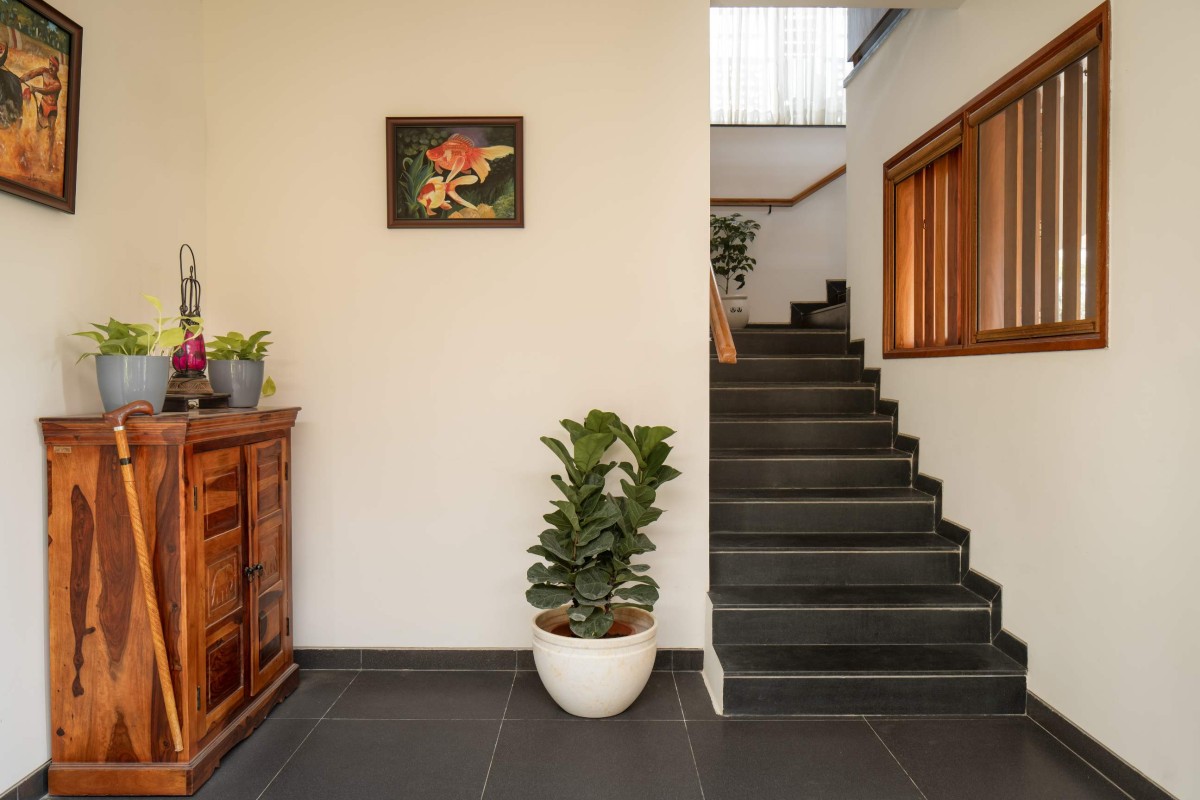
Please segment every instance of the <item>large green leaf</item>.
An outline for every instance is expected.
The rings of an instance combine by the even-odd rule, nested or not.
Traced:
[[[580,483],[581,473],[574,460],[561,442],[550,437],[541,437],[540,439],[563,463],[567,470],[569,476],[573,483]]]
[[[543,531],[538,540],[544,548],[558,558],[569,564],[577,562],[570,549],[569,545],[562,541],[559,534],[555,531]]]
[[[560,556],[553,553],[541,545],[535,545],[528,548],[526,552],[533,554],[552,562],[565,566],[571,565],[570,559],[565,559]]]
[[[582,621],[571,621],[570,626],[572,631],[581,638],[602,638],[612,626],[614,620],[611,612],[602,611],[598,607]]]
[[[626,497],[640,505],[647,506],[651,505],[656,499],[656,493],[652,488],[632,483],[622,480],[621,483],[622,489]]]
[[[614,583],[620,584],[626,582],[640,583],[655,587],[659,586],[655,580],[647,575],[640,574],[627,570],[622,570],[615,575],[614,579]]]
[[[590,433],[579,438],[574,444],[574,459],[580,470],[586,472],[592,470],[600,461],[615,439],[611,433]]]
[[[611,426],[620,426],[621,422],[619,418],[615,413],[602,411],[598,409],[593,409],[587,416],[584,424],[587,429],[594,432],[609,432]]]
[[[547,609],[556,608],[571,601],[572,591],[567,587],[536,584],[526,590],[527,601],[536,608]]]
[[[571,574],[560,565],[548,566],[541,563],[535,563],[527,571],[527,579],[530,583],[539,584],[571,585]]]
[[[587,558],[603,553],[612,549],[615,541],[612,532],[604,532],[596,538],[579,549],[577,558],[580,563]]]
[[[574,420],[564,419],[559,422],[563,428],[567,430],[570,436],[573,445],[578,439],[590,432],[582,425]]]
[[[659,600],[659,593],[656,587],[644,584],[627,584],[617,588],[614,592],[614,596],[621,597],[634,602],[641,603],[651,606]]]
[[[639,447],[641,455],[647,459],[658,444],[675,433],[671,428],[664,426],[643,427],[639,426],[635,430],[635,439]]]
[[[652,482],[657,486],[679,477],[682,473],[667,465],[664,465],[657,470]]]
[[[635,459],[639,468],[644,467],[645,463],[639,447],[632,434],[627,427],[611,426],[610,431],[625,444]],[[626,469],[625,464],[621,464],[622,468],[626,470],[632,477],[635,477],[631,469]]]
[[[581,528],[580,522],[575,507],[570,501],[562,500],[551,501],[552,505],[556,506],[559,510],[569,522],[572,530],[578,532]]]
[[[576,577],[575,588],[583,597],[591,599],[600,599],[608,596],[612,591],[612,586],[609,580],[609,576],[598,566],[593,566],[579,572]]]

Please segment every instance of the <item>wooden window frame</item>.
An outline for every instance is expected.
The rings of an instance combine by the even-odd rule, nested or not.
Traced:
[[[1109,146],[1110,102],[1111,4],[1105,2],[883,165],[884,225],[883,358],[911,358],[1095,349],[1108,347]],[[978,314],[979,270],[979,128],[983,122],[1092,50],[1097,49],[1098,87],[1095,219],[1096,320],[1069,321],[980,331]],[[961,147],[958,253],[962,344],[904,348],[895,347],[895,184],[956,147]]]

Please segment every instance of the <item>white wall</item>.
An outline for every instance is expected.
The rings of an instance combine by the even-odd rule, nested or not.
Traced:
[[[1200,339],[1193,330],[1200,280],[1194,237],[1200,167],[1193,142],[1200,116],[1194,100],[1200,90],[1190,33],[1200,26],[1200,5],[1184,0],[1151,4],[1115,0],[1113,12],[1111,215],[1111,348],[1100,351],[887,361],[883,374],[884,395],[900,399],[902,430],[922,437],[922,470],[945,479],[945,513],[972,528],[972,564],[1004,584],[1005,626],[1031,645],[1029,688],[1179,797],[1200,797],[1200,702],[1195,577],[1200,551],[1196,520],[1195,457],[1200,431],[1192,406],[1200,388]],[[1095,0],[966,0],[959,11],[924,11],[911,13],[849,88],[849,277],[853,292],[854,332],[867,338],[868,362],[881,363],[881,163],[1094,8]]]
[[[825,280],[846,276],[846,181],[842,177],[792,208],[767,208],[714,207],[711,212],[723,215],[734,213],[759,221],[762,227],[750,253],[758,260],[754,271],[748,275],[745,290],[749,300],[752,323],[790,322],[790,302],[825,300]],[[712,127],[711,132],[711,195],[719,197],[791,197],[846,162],[846,129],[838,127]]]
[[[0,673],[0,793],[49,758],[46,621],[45,467],[37,420],[38,416],[98,411],[99,401],[92,364],[73,364],[85,343],[66,335],[111,315],[147,319],[152,315],[139,293],[159,293],[170,306],[178,286],[176,251],[185,239],[204,254],[204,121],[199,1],[162,3],[155,0],[55,0],[55,6],[84,27],[84,40],[76,215],[70,215],[0,192],[0,270],[5,284],[0,292],[0,352],[8,384],[0,408],[0,554],[0,642],[4,643],[4,665]]]
[[[596,406],[617,411],[632,424],[667,424],[679,430],[673,462],[685,475],[659,495],[667,514],[650,532],[661,549],[652,559],[662,588],[660,645],[701,646],[707,567],[707,310],[704,277],[707,234],[707,3],[703,0],[551,4],[541,0],[458,3],[447,28],[410,2],[343,0],[333,13],[325,0],[204,0],[211,270],[204,303],[210,327],[272,328],[275,347],[267,365],[281,387],[275,403],[304,406],[294,438],[296,643],[300,646],[529,646],[531,609],[524,601],[524,574],[554,490],[549,478],[557,462],[537,439]],[[390,230],[386,229],[384,118],[389,115],[525,115],[526,227],[522,230]]]

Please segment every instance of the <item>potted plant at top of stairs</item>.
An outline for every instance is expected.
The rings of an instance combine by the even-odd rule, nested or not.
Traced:
[[[232,331],[223,336],[216,336],[207,352],[210,382],[215,392],[229,395],[229,407],[248,408],[257,407],[260,397],[271,397],[275,392],[275,382],[268,376],[264,382],[265,359],[270,342],[264,339],[271,331],[258,331],[247,339],[240,332]]]
[[[122,323],[111,317],[107,324],[91,323],[95,331],[83,331],[72,334],[93,340],[97,347],[95,351],[82,354],[79,360],[92,356],[95,360],[98,384],[104,410],[110,412],[136,400],[145,400],[151,403],[155,414],[161,413],[169,381],[171,356],[182,344],[187,334],[197,335],[201,330],[200,320],[196,319],[181,327],[181,318],[165,318],[160,300],[152,296],[143,295],[156,309],[157,315],[152,323]]]
[[[675,432],[664,426],[628,428],[614,413],[592,410],[583,423],[565,419],[560,423],[569,432],[572,448],[551,437],[541,439],[565,465],[567,475],[550,477],[565,499],[551,501],[557,509],[543,518],[552,525],[528,551],[546,560],[529,567],[527,600],[542,611],[533,621],[533,653],[539,676],[554,701],[567,712],[580,717],[600,718],[619,714],[634,702],[649,680],[655,659],[657,626],[651,611],[659,596],[657,583],[647,574],[648,564],[633,564],[634,557],[656,549],[642,529],[660,517],[663,511],[653,506],[658,488],[681,473],[664,463],[672,448],[663,441]],[[635,462],[603,461],[607,451],[619,440],[628,448]],[[629,477],[620,481],[622,497],[605,492],[608,473],[617,467]]]
[[[754,241],[761,226],[757,221],[743,218],[739,213],[726,216],[710,215],[710,258],[714,272],[723,283],[724,305],[730,329],[745,328],[749,321],[748,297],[743,294],[730,294],[730,282],[736,283],[738,291],[744,288],[746,273],[754,270],[756,259],[748,255],[749,245]]]

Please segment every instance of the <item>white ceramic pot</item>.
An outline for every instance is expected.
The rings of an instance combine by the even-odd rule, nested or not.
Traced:
[[[744,295],[724,295],[723,302],[729,326],[731,330],[741,329],[747,326],[749,319],[748,297]]]
[[[635,608],[614,609],[615,619],[633,627],[635,633],[628,636],[598,639],[585,639],[554,634],[549,631],[567,620],[565,607],[539,613],[533,620],[533,654],[538,673],[549,694],[562,709],[576,716],[590,718],[610,717],[625,711],[642,692],[652,672],[656,654],[657,624],[651,613]]]

